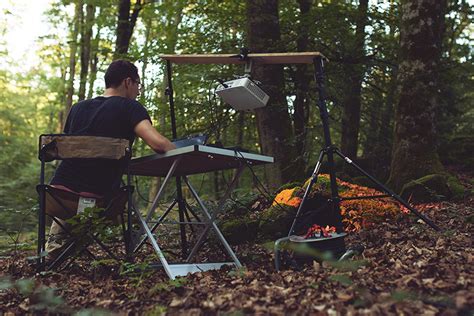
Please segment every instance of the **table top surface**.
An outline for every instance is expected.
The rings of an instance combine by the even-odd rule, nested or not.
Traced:
[[[179,158],[179,162],[173,176],[180,176],[203,173],[221,170],[233,169],[248,165],[249,166],[255,166],[274,162],[273,157],[252,153],[242,152],[237,150],[231,149],[220,148],[202,145],[193,145],[172,150],[162,154],[156,154],[132,159],[130,166],[130,172],[132,175],[153,176],[165,177],[175,160]]]
[[[181,54],[169,55],[163,54],[165,55],[159,55],[160,58],[176,64],[244,64],[247,62],[241,59],[238,54]],[[251,60],[256,63],[261,64],[312,64],[316,57],[324,57],[320,52],[294,52],[292,53],[251,53],[247,55],[248,60]]]

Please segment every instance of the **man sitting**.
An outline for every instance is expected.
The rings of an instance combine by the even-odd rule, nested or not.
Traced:
[[[145,108],[136,99],[140,92],[141,85],[137,67],[129,61],[117,60],[110,64],[105,74],[105,91],[103,96],[81,101],[72,106],[67,118],[64,129],[64,134],[110,137],[115,138],[128,139],[132,145],[136,136],[141,138],[156,152],[161,153],[177,148],[167,138],[163,136],[152,126],[150,117]],[[111,197],[119,189],[124,166],[120,162],[100,159],[70,159],[61,161],[50,183],[54,187],[78,193],[86,197],[98,198],[103,197]],[[62,228],[53,221],[50,231],[50,235],[45,249],[51,254],[58,250],[62,245],[59,241],[64,235]]]

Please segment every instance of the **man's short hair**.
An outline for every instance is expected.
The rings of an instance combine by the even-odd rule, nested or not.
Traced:
[[[136,66],[132,63],[126,60],[114,60],[109,66],[104,76],[106,88],[113,88],[117,87],[121,84],[123,80],[129,77],[136,81],[139,79],[138,70]]]

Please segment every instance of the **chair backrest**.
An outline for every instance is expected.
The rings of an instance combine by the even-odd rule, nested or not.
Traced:
[[[97,158],[119,160],[131,156],[130,142],[126,139],[121,139],[108,137],[92,136],[69,135],[61,134],[44,134],[39,136],[39,159],[46,162],[56,160],[76,158]]]

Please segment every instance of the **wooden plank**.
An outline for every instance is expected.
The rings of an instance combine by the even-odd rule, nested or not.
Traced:
[[[259,64],[309,64],[313,63],[314,58],[320,56],[324,58],[324,56],[318,52],[299,52],[295,53],[262,53],[248,54],[248,58]],[[171,61],[172,63],[181,64],[244,64],[246,63],[239,58],[239,55],[233,54],[184,54],[180,55],[159,55],[160,58]]]

